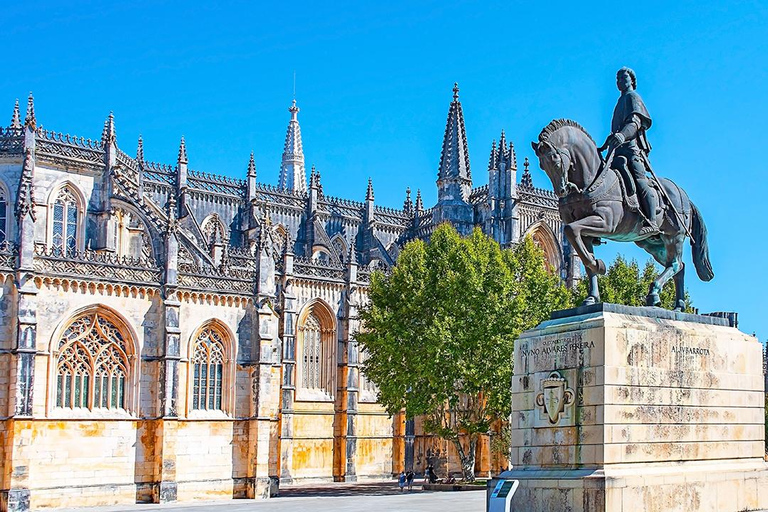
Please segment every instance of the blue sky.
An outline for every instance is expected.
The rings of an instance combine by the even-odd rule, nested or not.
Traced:
[[[114,110],[119,147],[134,155],[138,134],[143,134],[147,159],[174,164],[181,135],[185,136],[192,169],[243,177],[253,149],[260,181],[276,183],[295,75],[306,162],[318,166],[326,194],[363,199],[368,176],[373,178],[377,204],[401,206],[406,186],[421,189],[427,206],[435,203],[435,181],[444,126],[454,80],[460,84],[475,185],[487,183],[486,165],[491,142],[503,129],[515,145],[521,170],[524,156],[534,159],[529,143],[552,118],[568,117],[580,122],[601,142],[606,135],[616,96],[614,72],[624,64],[637,70],[639,91],[653,116],[651,159],[658,173],[676,180],[700,208],[707,224],[715,281],[702,284],[691,270],[687,284],[695,304],[703,311],[738,310],[743,331],[768,336],[765,213],[768,112],[768,5],[764,2],[494,2],[283,2],[280,6],[254,2],[136,1],[126,2],[20,2],[4,4],[0,22],[0,38],[6,61],[0,79],[0,109],[10,121],[13,100],[34,91],[38,120],[46,128],[96,139],[109,112]],[[632,245],[614,243],[599,248],[600,257],[610,261],[619,252],[644,262],[647,256]],[[535,184],[550,187],[544,173],[532,165]]]

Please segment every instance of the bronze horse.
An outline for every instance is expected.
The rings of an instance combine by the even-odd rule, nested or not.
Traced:
[[[597,276],[606,273],[604,261],[594,258],[593,249],[603,239],[634,242],[650,254],[665,269],[651,285],[645,303],[653,307],[660,304],[660,292],[665,283],[674,276],[675,286],[675,311],[684,309],[684,264],[682,260],[683,244],[688,232],[692,235],[691,243],[694,263],[698,276],[704,281],[710,281],[714,276],[709,259],[706,228],[700,213],[684,191],[668,178],[660,180],[666,196],[672,204],[657,210],[655,220],[660,229],[659,234],[645,238],[639,235],[645,220],[639,208],[629,206],[624,190],[627,186],[620,173],[623,157],[617,158],[617,162],[604,161],[595,143],[583,127],[571,120],[560,119],[553,121],[541,131],[538,143],[532,143],[542,169],[547,173],[559,198],[559,212],[564,225],[564,233],[584,264],[589,278],[589,294],[583,304],[593,304],[600,301]],[[681,219],[671,211],[673,205]]]

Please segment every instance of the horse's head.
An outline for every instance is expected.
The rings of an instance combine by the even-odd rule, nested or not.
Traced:
[[[532,146],[539,160],[539,167],[546,172],[552,183],[556,195],[562,198],[573,192],[579,192],[584,188],[586,183],[591,183],[599,167],[600,157],[595,144],[584,128],[574,121],[563,119],[551,121],[541,132],[538,142],[532,142]]]
[[[538,143],[532,142],[532,147],[539,160],[539,165],[541,169],[545,171],[552,183],[554,190],[558,197],[564,197],[571,192],[571,187],[569,187],[569,170],[572,164],[571,157],[567,151],[558,148],[548,141],[545,140]]]

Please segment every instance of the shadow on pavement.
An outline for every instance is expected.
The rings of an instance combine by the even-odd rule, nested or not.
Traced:
[[[292,486],[281,486],[278,498],[293,497],[331,497],[354,496],[376,496],[408,494],[407,488],[404,492],[400,491],[397,481],[386,481],[384,482],[360,483],[334,483],[311,485],[307,484]],[[421,485],[414,484],[410,493],[423,493]]]

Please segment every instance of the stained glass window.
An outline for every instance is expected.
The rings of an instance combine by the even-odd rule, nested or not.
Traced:
[[[54,204],[53,211],[52,247],[57,250],[68,255],[72,254],[76,251],[77,245],[78,213],[77,202],[73,193],[68,187],[64,187],[61,191]]]
[[[321,324],[315,315],[310,313],[303,326],[302,367],[302,387],[309,389],[322,389],[322,337]]]
[[[192,410],[222,410],[223,369],[224,365],[224,345],[222,335],[216,330],[210,327],[202,330],[196,341],[192,358],[193,372],[193,387]]]
[[[109,320],[98,313],[90,313],[80,317],[70,324],[60,339],[58,348],[57,373],[56,406],[63,408],[93,408],[116,409],[125,408],[126,383],[128,375],[128,362],[126,340],[118,328]]]

